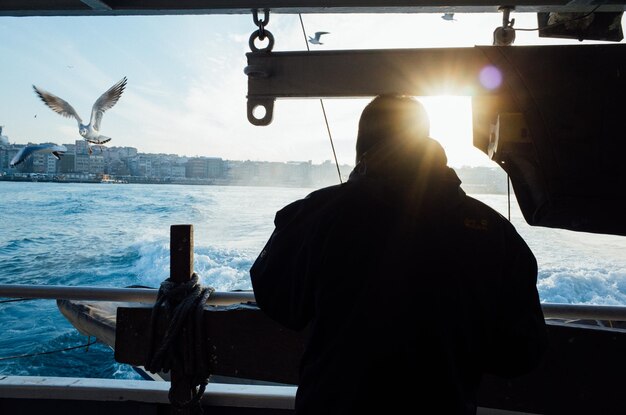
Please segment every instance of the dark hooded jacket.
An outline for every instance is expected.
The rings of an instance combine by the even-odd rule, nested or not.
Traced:
[[[545,325],[536,288],[537,265],[533,254],[511,224],[494,210],[465,194],[454,171],[446,167],[412,178],[402,166],[391,172],[364,171],[358,165],[347,183],[319,190],[285,207],[276,214],[275,230],[250,271],[255,294],[259,307],[273,319],[296,331],[309,327],[310,335],[302,361],[296,403],[297,414],[354,414],[369,410],[397,413],[429,408],[428,413],[451,414],[473,414],[476,410],[476,393],[482,373],[512,376],[529,371],[538,363],[546,344]]]

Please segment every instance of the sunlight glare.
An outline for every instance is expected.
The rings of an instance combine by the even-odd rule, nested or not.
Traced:
[[[472,141],[472,115],[471,98],[463,96],[434,96],[430,97],[418,97],[419,101],[423,103],[428,113],[430,121],[430,136],[440,142],[446,151],[448,159],[448,165],[452,167],[473,166],[485,166],[494,167],[494,163],[484,153],[473,146]]]

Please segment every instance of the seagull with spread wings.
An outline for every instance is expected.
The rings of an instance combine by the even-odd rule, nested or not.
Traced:
[[[316,32],[314,36],[309,36],[309,41],[311,44],[322,45],[324,44],[320,42],[321,35],[328,34],[331,32],[327,32],[319,31],[320,32]]]
[[[100,96],[93,105],[89,124],[85,125],[80,117],[73,107],[66,101],[48,92],[33,85],[35,92],[47,106],[57,113],[68,118],[74,118],[78,121],[79,134],[89,143],[97,145],[101,145],[111,140],[111,138],[100,134],[100,129],[102,118],[106,110],[112,108],[119,100],[127,84],[127,78],[125,77]]]
[[[9,164],[10,168],[19,165],[35,153],[51,153],[59,161],[61,155],[67,152],[67,148],[62,145],[58,145],[51,143],[45,143],[47,144],[33,145],[28,145],[20,149],[16,155],[13,158]]]

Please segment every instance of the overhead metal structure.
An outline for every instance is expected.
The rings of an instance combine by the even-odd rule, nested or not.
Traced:
[[[626,178],[620,158],[626,153],[621,124],[626,106],[626,101],[612,98],[622,96],[626,90],[626,45],[572,45],[568,46],[481,47],[469,48],[293,52],[257,52],[248,54],[248,118],[254,125],[267,125],[272,121],[274,100],[282,98],[371,97],[385,92],[419,96],[438,95],[463,95],[472,97],[474,145],[488,154],[509,173],[522,211],[528,224],[583,231],[626,235],[626,202],[622,191]],[[265,117],[254,117],[255,107],[265,107]]]
[[[626,5],[621,1],[604,3],[591,0],[517,0],[513,5],[504,3],[498,0],[450,0],[446,1],[434,0],[2,0],[0,4],[0,16],[71,16],[104,15],[167,15],[190,14],[246,14],[255,9],[269,9],[274,13],[424,13],[463,12],[475,13],[497,12],[500,6],[514,6],[517,12],[584,12],[601,4],[597,11],[624,11]]]

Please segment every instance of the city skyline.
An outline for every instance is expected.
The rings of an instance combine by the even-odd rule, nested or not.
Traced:
[[[80,182],[95,182],[121,178],[132,182],[177,183],[238,185],[316,186],[321,187],[339,182],[337,172],[341,170],[342,181],[346,181],[353,166],[345,165],[337,166],[329,160],[319,164],[314,164],[310,161],[292,161],[282,162],[239,160],[228,160],[215,155],[207,156],[185,156],[169,153],[144,153],[133,147],[100,147],[102,151],[91,148],[85,140],[77,140],[73,143],[63,143],[67,150],[58,158],[49,153],[34,153],[17,166],[11,166],[9,161],[26,145],[36,145],[45,143],[11,144],[0,134],[0,178],[4,180],[43,179],[47,181]]]
[[[352,170],[353,165],[343,164],[338,166],[330,160],[317,164],[310,161],[267,161],[231,160],[213,156],[190,157],[161,153],[141,153],[134,147],[107,147],[101,152],[90,152],[85,140],[76,140],[74,144],[65,143],[67,150],[59,159],[48,153],[35,153],[18,166],[10,167],[9,162],[23,145],[11,145],[3,138],[0,142],[0,180],[9,181],[39,180],[59,182],[105,182],[179,184],[226,185],[297,187],[321,188],[347,181]],[[462,180],[465,191],[477,193],[503,193],[506,188],[506,173],[498,167],[473,166],[454,169]]]
[[[155,153],[144,151],[136,147],[128,146],[103,145],[103,146],[92,146],[93,156],[97,156],[109,151],[117,151],[121,149],[134,149],[138,155],[169,156],[173,156],[183,158],[218,158],[226,160],[239,161],[272,162],[282,163],[301,162],[310,162],[314,164],[335,163],[331,158],[314,163],[312,160],[290,160],[280,161],[262,160],[240,159],[241,160],[228,159],[216,154],[198,154],[192,155],[173,153]],[[18,148],[30,145],[37,145],[49,143],[57,143],[57,140],[49,140],[37,142],[31,139],[24,143],[19,143],[8,140],[5,146],[13,146]],[[58,144],[68,147],[68,153],[73,153],[76,146],[81,146],[85,148],[83,153],[88,154],[86,140],[78,139],[71,143],[58,142]],[[354,167],[354,163],[340,163],[340,165]],[[3,133],[2,138],[8,138]],[[0,147],[2,146],[2,142],[0,142]],[[99,148],[102,147],[102,152]]]

